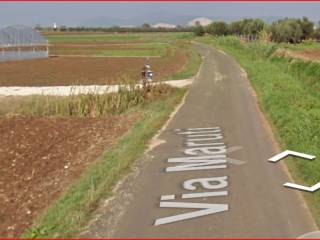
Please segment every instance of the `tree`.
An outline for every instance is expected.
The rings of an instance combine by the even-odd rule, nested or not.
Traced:
[[[196,36],[203,36],[205,34],[205,30],[204,30],[203,26],[199,25],[195,27],[194,28],[194,32]]]
[[[317,40],[320,41],[320,27],[318,27],[314,32],[312,37]]]
[[[314,23],[310,21],[309,20],[307,17],[303,17],[302,20],[298,20],[298,22],[300,25],[302,32],[302,38],[303,40],[311,37],[314,32]]]
[[[61,25],[63,26],[60,26],[59,30],[62,31],[67,31],[67,27],[65,25]]]
[[[210,34],[218,36],[227,35],[228,33],[228,27],[227,23],[226,23],[222,21],[217,21],[219,22],[214,22],[207,26],[206,28],[206,32]]]
[[[232,22],[229,26],[229,33],[239,36],[239,35],[243,34],[242,23],[242,21],[234,21],[236,22]]]
[[[271,39],[274,41],[279,42],[283,42],[298,43],[302,41],[303,37],[303,31],[300,23],[299,22],[300,20],[292,18],[285,18],[273,23],[270,29],[271,33]]]
[[[146,23],[144,23],[143,25],[142,23],[142,28],[151,28],[150,24]]]

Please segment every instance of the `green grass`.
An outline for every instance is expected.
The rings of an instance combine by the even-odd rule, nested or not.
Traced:
[[[184,48],[188,48],[186,50],[188,54],[188,62],[184,69],[181,71],[177,73],[170,78],[171,79],[175,80],[176,79],[187,79],[192,77],[196,75],[199,70],[200,64],[201,66],[202,61],[201,57],[192,46],[186,45],[185,44]]]
[[[123,57],[142,56],[140,57],[149,56],[165,56],[166,52],[166,48],[160,47],[162,48],[154,48],[151,50],[134,50],[136,49],[130,50],[105,50],[101,51],[96,55],[105,56],[114,56]]]
[[[72,186],[53,204],[48,209],[44,214],[37,219],[33,227],[27,230],[21,237],[53,238],[64,238],[77,236],[77,234],[90,219],[92,211],[97,207],[100,199],[110,197],[112,193],[112,189],[115,185],[130,169],[131,164],[137,159],[140,158],[147,147],[147,143],[156,132],[164,123],[174,108],[181,100],[186,91],[185,89],[175,89],[168,97],[159,99],[144,106],[143,111],[143,116],[125,136],[123,136],[115,146],[105,152],[94,164],[90,166]]]
[[[117,41],[124,44],[134,39],[135,44],[129,45],[120,45],[115,49],[103,49],[103,46],[99,49],[90,48],[90,46],[82,46],[78,48],[72,48],[57,46],[57,49],[53,48],[51,52],[52,55],[92,55],[118,57],[131,57],[135,56],[140,57],[152,56],[169,57],[174,57],[177,48],[181,48],[188,54],[188,62],[182,70],[161,80],[167,80],[186,79],[194,76],[197,72],[202,61],[200,56],[191,45],[190,42],[194,37],[194,33],[140,33],[118,34],[112,34],[79,34],[50,35],[48,36],[51,43],[68,42],[68,41],[80,43],[85,41],[90,42],[94,40],[98,42],[105,43]]]
[[[131,49],[127,50],[119,49],[105,50],[103,49],[99,50],[89,49],[85,49],[81,48],[81,49],[71,51],[67,49],[61,50],[57,50],[51,51],[51,55],[70,55],[84,55],[91,56],[122,57],[131,57],[135,56],[140,57],[151,56],[149,57],[156,56],[165,56],[166,50],[165,48],[154,48],[149,50],[141,49]]]
[[[320,49],[320,42],[309,41],[305,41],[305,42],[298,44],[293,44],[283,43],[279,45],[283,48],[284,48],[292,50],[301,50],[316,49]]]
[[[186,42],[194,37],[191,33],[144,33],[112,34],[72,34],[50,35],[47,36],[51,44],[66,42],[78,43],[93,42],[106,44],[109,43],[130,44],[128,45],[119,45],[117,49],[104,50],[104,49],[99,50],[84,46],[79,46],[79,48],[65,48],[52,49],[52,54],[68,54],[68,51],[74,52],[75,51],[83,52],[89,54],[108,56],[124,56],[122,57],[131,56],[165,56],[166,52],[168,48],[175,48],[182,41]],[[100,48],[104,48],[102,44]],[[124,47],[127,49],[120,49]]]
[[[102,117],[111,114],[120,114],[135,107],[150,103],[154,100],[159,98],[166,97],[172,92],[172,88],[170,86],[163,84],[159,84],[152,86],[148,85],[142,89],[127,80],[127,84],[120,88],[119,92],[115,93],[109,93],[97,94],[93,91],[92,93],[75,95],[71,91],[71,95],[66,97],[56,96],[35,95],[22,97],[10,97],[2,99],[0,107],[0,116],[13,115],[20,115],[40,117],[44,116],[49,117],[55,116],[64,117]]]
[[[74,34],[60,33],[53,35],[46,35],[46,36],[50,43],[73,42],[86,43],[84,42],[111,43],[124,43],[139,42],[143,43],[162,42],[168,42],[177,40],[182,39],[188,39],[192,38],[193,33],[122,33],[116,34],[108,33],[102,34],[104,33],[98,34]]]
[[[60,35],[50,35],[46,36],[50,43],[69,42],[95,42],[99,43],[104,42],[119,42],[123,43],[127,42],[138,41],[144,39],[140,36],[136,34],[62,34]]]
[[[109,49],[106,47],[101,46],[100,49],[92,48],[89,46],[80,46],[76,48],[74,47],[55,47],[51,48],[50,53],[52,55],[86,55],[109,56],[127,57],[134,56],[165,56],[166,52],[168,48],[172,48],[173,47],[165,43],[154,42],[156,43],[145,43],[130,45],[117,45],[115,48]]]
[[[198,39],[198,40],[214,46],[223,50],[236,59],[247,72],[250,80],[258,96],[259,102],[262,109],[265,113],[274,131],[276,137],[282,148],[315,155],[317,159],[313,161],[301,161],[301,159],[291,158],[286,161],[296,183],[304,184],[310,186],[315,184],[320,181],[320,103],[320,64],[274,56],[272,53],[278,46],[274,46],[269,44],[256,43],[242,44],[235,38],[228,37],[219,39],[206,38]],[[320,191],[313,193],[303,193],[317,223],[320,227]]]

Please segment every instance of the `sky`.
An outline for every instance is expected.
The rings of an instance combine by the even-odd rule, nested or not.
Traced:
[[[214,20],[223,20],[230,21],[239,19],[245,17],[261,17],[268,21],[283,17],[299,17],[306,16],[315,22],[320,21],[320,2],[257,2],[253,3],[245,2],[164,2],[117,2],[27,2],[21,3],[0,2],[0,27],[19,24],[33,26],[37,24],[44,26],[51,26],[55,21],[58,25],[77,26],[90,26],[139,25],[145,22],[153,24],[159,22],[164,22],[182,25],[196,17],[208,17]]]

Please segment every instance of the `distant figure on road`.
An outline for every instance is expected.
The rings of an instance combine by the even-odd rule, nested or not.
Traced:
[[[149,64],[147,64],[149,63],[145,64],[141,72],[141,80],[143,85],[146,85],[147,82],[152,82],[153,78],[153,73]]]

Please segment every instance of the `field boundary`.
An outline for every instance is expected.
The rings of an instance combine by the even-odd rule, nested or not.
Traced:
[[[97,94],[101,94],[117,92],[126,85],[75,85],[73,86],[60,86],[38,87],[0,87],[0,96],[20,96],[41,95],[62,96],[66,96],[84,94],[88,94],[92,93]],[[150,83],[152,85],[160,84],[163,83],[173,87],[182,88],[186,87],[192,84],[193,78],[189,79],[173,80],[154,82]],[[134,88],[138,87],[141,88],[143,87],[142,84],[135,84]],[[130,89],[130,86],[127,87]]]
[[[163,57],[158,55],[154,56],[153,55],[147,56],[115,56],[109,55],[111,56],[105,55],[73,55],[69,54],[71,55],[51,55],[48,57],[53,58],[57,57],[68,58],[160,58]]]

